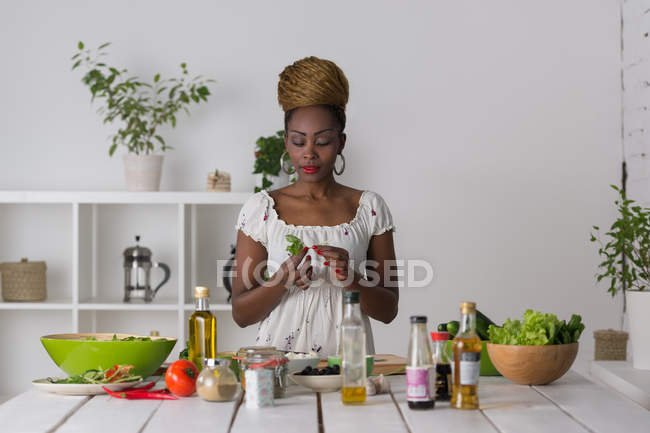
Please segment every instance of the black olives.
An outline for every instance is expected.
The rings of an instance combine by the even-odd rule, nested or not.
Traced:
[[[313,368],[310,366],[305,367],[301,372],[297,373],[297,375],[309,376],[326,375],[336,375],[340,374],[340,368],[338,365],[332,366],[334,367],[328,366],[320,370],[317,368]]]

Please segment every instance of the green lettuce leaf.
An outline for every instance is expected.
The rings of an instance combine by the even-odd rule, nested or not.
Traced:
[[[488,331],[491,342],[497,344],[520,345],[544,345],[561,344],[577,342],[580,335],[584,328],[579,315],[573,315],[568,325],[565,321],[559,321],[556,315],[549,313],[545,314],[540,312],[528,309],[523,316],[523,321],[507,319],[501,327],[490,325]]]

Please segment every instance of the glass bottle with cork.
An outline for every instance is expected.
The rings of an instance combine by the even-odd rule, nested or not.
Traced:
[[[480,369],[480,359],[482,347],[482,343],[476,332],[476,304],[473,302],[461,302],[460,307],[461,314],[459,331],[456,337],[452,341],[453,363],[453,380],[451,402],[451,407],[459,409],[479,409],[478,392],[478,381]]]
[[[447,349],[447,344],[450,334],[447,332],[431,332],[430,334],[433,342],[432,351],[433,362],[434,362],[436,369],[436,376],[435,401],[449,401],[451,397],[451,371],[450,358]]]
[[[360,291],[345,291],[344,296],[344,314],[341,326],[341,364],[342,384],[341,393],[342,403],[348,405],[365,403],[366,397],[366,338],[364,325],[362,319],[360,305]]]
[[[435,404],[435,369],[428,339],[426,326],[427,322],[427,316],[410,316],[411,327],[408,352],[408,363],[406,367],[407,393],[407,401],[409,409],[433,409]]]
[[[203,368],[205,358],[215,358],[217,349],[216,344],[216,319],[209,310],[209,291],[208,287],[198,286],[194,288],[195,307],[195,311],[191,316],[189,320],[189,360],[193,362],[199,371]]]

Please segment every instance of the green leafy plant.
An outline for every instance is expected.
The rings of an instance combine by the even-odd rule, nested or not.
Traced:
[[[593,226],[594,232],[592,232],[590,240],[599,244],[599,253],[605,260],[598,265],[602,272],[597,273],[597,281],[599,282],[603,279],[609,279],[608,291],[613,297],[620,290],[646,290],[650,281],[650,209],[635,205],[633,200],[628,199],[624,191],[614,185],[610,186],[619,193],[619,197],[615,202],[618,208],[619,216],[606,233],[606,238],[605,242],[599,237],[599,226]]]
[[[255,161],[253,174],[262,174],[262,185],[255,187],[254,191],[257,192],[271,187],[274,183],[266,176],[278,176],[281,170],[280,159],[285,150],[284,139],[284,130],[275,132],[277,133],[271,136],[258,138],[256,142]],[[292,166],[289,170],[291,175],[295,174],[295,170]],[[288,154],[284,156],[284,161],[290,161]],[[290,181],[295,183],[295,178],[291,177]]]
[[[556,315],[549,313],[545,314],[540,312],[528,309],[523,316],[523,321],[507,319],[502,326],[490,325],[488,331],[491,342],[495,344],[520,345],[544,345],[565,344],[574,343],[578,341],[585,327],[581,320],[581,316],[574,313],[568,323],[565,320],[559,321]]]
[[[303,249],[305,245],[301,239],[293,235],[288,234],[290,235],[286,235],[286,239],[288,243],[286,250],[292,255],[298,255]]]
[[[118,120],[122,125],[112,137],[109,155],[113,155],[119,145],[125,145],[129,152],[137,154],[151,154],[155,149],[155,144],[159,145],[163,152],[171,148],[157,131],[161,126],[168,123],[174,128],[177,122],[176,113],[182,109],[189,115],[188,107],[193,103],[205,102],[210,94],[208,84],[215,81],[198,76],[189,79],[186,63],[181,63],[181,78],[162,79],[160,74],[155,74],[151,84],[129,75],[127,69],[120,69],[109,65],[102,61],[102,57],[107,56],[106,49],[111,43],[104,43],[95,50],[86,49],[83,42],[78,42],[78,51],[71,59],[73,63],[72,69],[85,68],[86,72],[81,80],[89,89],[92,95],[91,100],[102,99],[105,105],[98,110],[103,117],[104,124]]]

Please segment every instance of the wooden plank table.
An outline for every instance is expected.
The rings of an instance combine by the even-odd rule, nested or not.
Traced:
[[[19,395],[0,406],[0,432],[5,433],[42,433],[46,432],[141,433],[192,431],[203,432],[228,432],[232,420],[232,432],[353,432],[357,433],[400,432],[413,433],[438,431],[483,433],[562,432],[620,432],[630,433],[650,431],[650,412],[632,401],[587,379],[573,370],[551,385],[533,387],[516,385],[501,377],[481,377],[479,387],[480,410],[463,411],[450,408],[448,403],[437,403],[435,410],[419,411],[410,410],[405,401],[405,376],[389,376],[393,396],[386,394],[368,397],[366,404],[359,406],[342,406],[339,393],[316,394],[293,384],[288,390],[286,398],[276,400],[276,407],[260,409],[247,409],[244,403],[236,412],[236,402],[220,403],[206,402],[195,396],[174,401],[139,401],[115,399],[105,395],[90,397],[62,396],[31,390]]]

